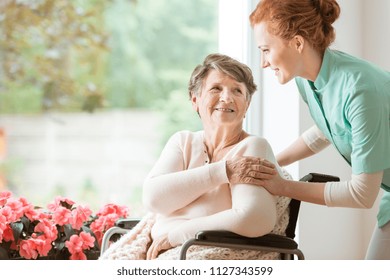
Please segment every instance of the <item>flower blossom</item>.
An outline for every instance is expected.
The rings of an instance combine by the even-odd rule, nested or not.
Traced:
[[[19,197],[19,202],[23,205],[21,206],[23,214],[24,215],[31,220],[32,219],[33,219],[36,214],[37,216],[37,211],[34,210],[34,206],[25,199],[26,198],[21,197],[20,199]]]
[[[55,241],[58,235],[58,231],[56,225],[46,219],[42,219],[35,227],[34,231],[38,233],[43,233],[44,238],[48,240],[50,242]]]
[[[7,202],[3,209],[7,208],[11,210],[12,216],[10,216],[9,221],[12,222],[13,222],[19,219],[23,216],[23,212],[22,203],[19,201],[12,198],[10,198]]]
[[[101,245],[102,239],[104,234],[107,229],[111,228],[119,218],[123,218],[127,216],[128,214],[128,208],[123,206],[120,206],[112,204],[107,204],[99,210],[96,214],[98,218],[90,225],[91,230],[93,231],[98,241],[98,244]]]
[[[61,226],[66,224],[70,223],[71,217],[71,211],[68,209],[64,207],[60,206],[55,211],[52,216],[55,223]]]
[[[4,221],[8,223],[13,222],[17,220],[16,217],[15,212],[7,205],[4,206],[4,207],[0,209],[0,216],[3,217]]]
[[[7,201],[12,195],[12,193],[8,191],[2,191],[4,192],[0,192],[0,207],[5,205]]]
[[[65,245],[68,249],[71,254],[71,259],[86,259],[86,257],[83,251],[84,250],[88,249],[93,247],[94,245],[95,238],[90,235],[90,234],[85,232],[81,232],[80,235],[71,235],[70,240],[65,242]]]
[[[35,242],[31,239],[27,239],[29,240],[22,240],[20,243],[20,248],[19,252],[20,256],[25,258],[28,259],[36,259],[38,256],[38,251],[37,253]]]
[[[123,206],[119,206],[114,204],[107,204],[99,210],[96,214],[98,216],[108,216],[112,214],[114,215],[121,216],[125,217],[128,213],[128,208]]]
[[[6,242],[9,241],[13,241],[14,239],[13,231],[11,227],[9,226],[4,230],[3,235],[3,237]]]
[[[5,242],[14,240],[12,230],[9,224],[16,221],[17,220],[17,216],[15,212],[7,204],[2,208],[0,208],[0,243],[4,240]]]
[[[0,210],[0,243],[1,243],[3,239],[4,233],[5,232],[7,228],[6,219],[1,213],[1,208]]]
[[[84,223],[85,222],[87,221],[92,213],[92,211],[87,207],[80,206],[74,209],[73,209],[71,213],[72,215],[70,219],[70,223],[72,226],[74,228],[78,230],[79,230]]]
[[[50,239],[45,239],[47,238],[43,235],[41,235],[33,234],[31,239],[35,246],[35,248],[41,257],[42,256],[47,256],[52,248],[52,243]]]
[[[53,212],[57,211],[57,208],[62,207],[66,207],[64,208],[70,209],[75,203],[75,202],[67,198],[66,198],[59,196],[55,198],[54,203],[51,203],[47,205],[48,210],[52,211]]]

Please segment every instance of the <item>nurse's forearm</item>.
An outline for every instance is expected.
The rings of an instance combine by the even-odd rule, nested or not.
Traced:
[[[293,163],[300,160],[311,156],[315,153],[307,146],[302,137],[300,137],[288,147],[276,156],[277,163],[281,166],[285,166]]]
[[[321,205],[325,205],[324,191],[325,187],[325,183],[312,183],[297,181],[290,180],[286,180],[284,183],[283,189],[279,195],[290,197],[299,200],[307,202]]]
[[[371,173],[362,173],[358,175],[352,175],[352,179],[349,181],[336,182],[320,183],[312,183],[287,180],[283,180],[282,187],[278,191],[277,195],[285,196],[297,199],[303,201],[322,205],[326,205],[330,207],[346,207],[367,209],[371,208],[374,204],[379,191],[383,175],[383,171]]]

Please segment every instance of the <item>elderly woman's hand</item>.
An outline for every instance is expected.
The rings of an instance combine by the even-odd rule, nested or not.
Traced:
[[[265,185],[263,180],[267,180],[271,179],[278,173],[274,164],[266,160],[255,157],[242,156],[240,157],[236,157],[226,162],[227,175],[230,183],[233,184],[241,183],[252,184],[260,186]]]
[[[163,235],[153,241],[147,252],[146,258],[147,260],[151,260],[157,258],[158,254],[163,251],[173,248],[171,244],[169,242],[168,237],[167,235]]]

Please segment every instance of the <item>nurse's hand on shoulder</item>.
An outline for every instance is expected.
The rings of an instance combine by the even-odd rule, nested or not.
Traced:
[[[275,165],[267,160],[256,157],[243,156],[239,156],[226,161],[226,169],[229,183],[234,184],[242,183],[249,184],[253,184],[261,186],[264,184],[264,180],[268,180],[273,178],[278,173],[276,169]]]
[[[285,184],[288,180],[284,178],[283,179],[277,171],[277,174],[276,174],[270,178],[261,180],[261,184],[259,181],[259,184],[255,184],[258,185],[263,186],[267,191],[274,195],[281,196],[285,195],[285,188],[286,184]]]

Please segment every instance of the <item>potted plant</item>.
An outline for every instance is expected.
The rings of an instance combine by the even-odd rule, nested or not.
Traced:
[[[94,214],[89,207],[75,204],[75,202],[67,198],[61,197],[55,198],[54,202],[48,204],[47,209],[34,206],[23,197],[15,198],[10,191],[0,192],[0,259],[67,259],[76,260],[97,259],[100,254],[101,241],[105,231],[112,227],[117,219],[127,217],[129,208],[113,204],[107,204]]]

